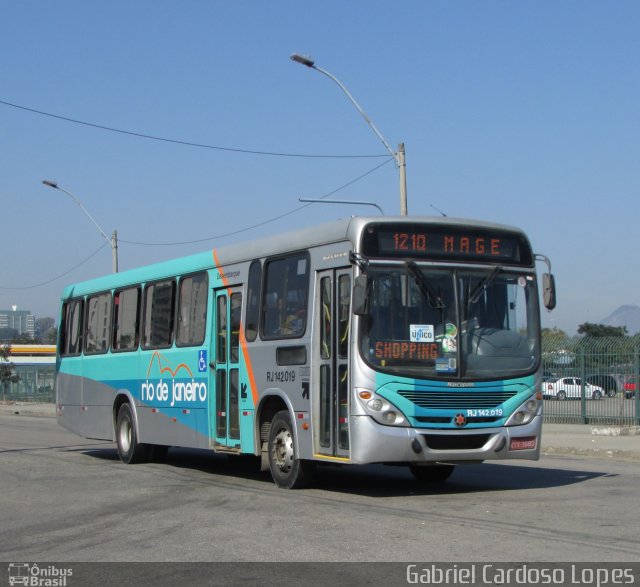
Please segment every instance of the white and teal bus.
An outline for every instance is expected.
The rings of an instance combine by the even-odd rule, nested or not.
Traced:
[[[279,487],[293,488],[308,485],[316,463],[407,465],[419,481],[441,481],[449,477],[455,465],[495,459],[539,459],[542,413],[539,290],[534,254],[524,232],[508,226],[459,219],[404,216],[349,219],[119,273],[68,286],[63,292],[57,366],[57,416],[60,424],[83,437],[116,441],[120,459],[127,464],[160,457],[171,447],[191,447],[223,453],[256,455]],[[552,275],[543,275],[544,303],[551,308],[556,302]]]

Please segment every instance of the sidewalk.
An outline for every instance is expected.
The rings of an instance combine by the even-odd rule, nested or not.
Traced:
[[[49,403],[19,402],[10,401],[4,402],[0,401],[0,415],[14,415],[46,417],[55,417],[56,413],[55,408],[55,404]]]
[[[547,455],[574,455],[607,458],[627,459],[640,461],[640,428],[635,427],[571,424],[550,424],[543,424],[542,443],[542,454]]]
[[[572,424],[544,424],[542,438],[542,455],[571,455],[606,458],[626,459],[640,461],[640,427],[599,426]],[[0,403],[0,415],[7,415],[41,417],[55,417],[55,404],[47,404],[12,402]]]

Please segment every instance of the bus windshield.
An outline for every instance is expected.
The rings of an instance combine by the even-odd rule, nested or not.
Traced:
[[[367,269],[368,289],[368,314],[362,317],[358,344],[362,355],[372,367],[386,372],[433,379],[502,379],[531,373],[537,368],[539,361],[539,323],[535,276],[531,273],[509,271],[498,265],[477,269],[422,267],[410,260],[403,265],[371,266]]]

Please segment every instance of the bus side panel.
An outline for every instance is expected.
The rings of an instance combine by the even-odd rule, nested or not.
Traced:
[[[193,409],[189,410],[178,408],[165,408],[159,409],[141,405],[137,408],[139,436],[141,443],[196,448],[207,447],[206,437],[201,440],[197,430],[198,421],[207,417],[197,413],[205,410]]]
[[[82,430],[82,435],[89,438],[114,440],[113,406],[118,392],[127,388],[126,384],[118,380],[112,381],[113,374],[121,370],[119,361],[121,357],[110,355],[84,356],[83,367],[84,380],[83,389]],[[135,366],[136,362],[135,355],[127,359]]]
[[[130,391],[136,399],[139,439],[141,443],[196,448],[209,448],[208,423],[206,415],[208,390],[209,364],[205,358],[206,352],[200,347],[189,347],[179,348],[173,347],[159,350],[141,351],[139,357],[139,378],[135,382],[135,388]]]
[[[58,423],[69,430],[86,438],[108,440],[114,440],[113,430],[112,407],[115,396],[115,390],[109,386],[80,376],[63,373],[59,373],[57,378],[58,394]],[[100,397],[100,404],[90,399],[94,397]]]
[[[83,380],[81,375],[59,372],[56,378],[57,412],[57,420],[60,425],[72,432],[81,435],[81,422],[82,392]],[[78,363],[81,369],[81,362]]]
[[[65,359],[61,365],[56,376],[56,390],[57,404],[63,406],[76,406],[78,407],[82,405],[82,386],[83,382],[82,373],[82,365],[81,358],[72,358],[70,359]]]
[[[99,381],[83,377],[83,404],[81,408],[80,425],[81,423],[80,434],[87,438],[110,440],[114,440],[113,419],[113,406],[117,391],[116,389]]]

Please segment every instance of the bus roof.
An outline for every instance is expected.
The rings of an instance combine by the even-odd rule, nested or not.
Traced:
[[[214,268],[216,264],[215,258],[219,259],[222,265],[237,263],[305,248],[330,244],[346,240],[354,240],[367,223],[421,223],[438,226],[465,226],[471,228],[493,229],[512,232],[526,238],[521,229],[511,226],[470,219],[429,216],[389,216],[361,217],[355,216],[311,227],[213,249],[208,251],[140,267],[115,274],[111,274],[66,286],[63,291],[62,299],[134,284]]]

